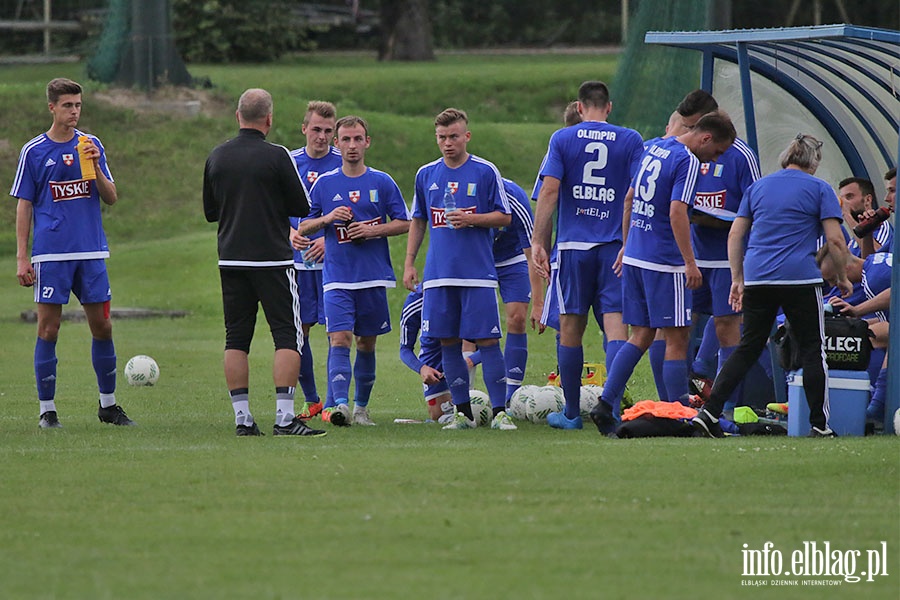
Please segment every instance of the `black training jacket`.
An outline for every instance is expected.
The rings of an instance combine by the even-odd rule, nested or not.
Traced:
[[[309,201],[294,161],[287,148],[266,141],[260,130],[243,128],[236,137],[216,147],[209,156],[205,165],[203,185],[203,201],[205,217],[210,222],[218,222],[218,251],[220,268],[267,268],[293,265],[293,254],[289,239],[289,216],[304,217],[309,213]]]

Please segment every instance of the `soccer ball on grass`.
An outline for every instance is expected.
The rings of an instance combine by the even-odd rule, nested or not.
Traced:
[[[526,414],[529,421],[536,424],[546,423],[547,415],[551,412],[559,412],[563,410],[565,404],[563,392],[561,388],[556,386],[548,385],[538,389],[536,393],[528,399],[526,406]]]
[[[486,393],[479,390],[470,390],[469,394],[471,407],[474,419],[479,427],[489,426],[492,419],[493,413],[489,396]]]
[[[127,363],[124,370],[125,378],[128,384],[135,386],[152,386],[158,381],[159,375],[159,367],[154,359],[145,355],[138,355],[131,358]]]

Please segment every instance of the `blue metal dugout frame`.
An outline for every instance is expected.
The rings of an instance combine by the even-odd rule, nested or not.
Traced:
[[[738,65],[747,142],[758,153],[757,128],[751,81],[751,71],[774,83],[800,102],[822,125],[833,138],[854,175],[880,181],[887,168],[900,164],[900,31],[840,24],[811,27],[689,32],[647,32],[644,42],[697,50],[702,53],[701,88],[712,93],[716,58]],[[893,415],[900,407],[900,327],[890,328],[885,433],[894,433]],[[900,236],[894,235],[891,289],[900,286],[900,269],[896,268],[900,251]],[[868,160],[856,147],[861,138],[872,143]],[[890,309],[895,315],[900,313],[900,294],[892,294]],[[861,109],[861,103],[847,95],[850,90],[862,97],[869,114]],[[775,385],[779,400],[785,401],[783,387]],[[776,382],[783,373],[778,365],[774,363]],[[807,86],[808,81],[820,87],[817,94]]]

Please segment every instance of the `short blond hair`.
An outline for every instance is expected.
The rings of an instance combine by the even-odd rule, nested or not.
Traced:
[[[462,110],[454,108],[447,108],[437,115],[434,122],[435,126],[449,126],[456,122],[461,121],[468,125],[468,118],[466,112]]]
[[[314,114],[326,119],[332,119],[336,118],[336,108],[331,102],[323,101],[310,101],[307,106],[307,110],[302,121],[302,125],[308,125],[311,117]]]

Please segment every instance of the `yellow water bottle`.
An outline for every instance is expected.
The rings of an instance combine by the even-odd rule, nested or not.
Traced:
[[[97,178],[93,160],[86,157],[85,153],[87,144],[91,139],[87,136],[79,136],[79,140],[77,146],[82,175],[82,179],[87,180],[94,180]]]

